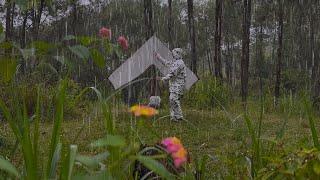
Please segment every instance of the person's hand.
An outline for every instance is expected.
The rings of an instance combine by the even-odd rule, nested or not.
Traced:
[[[158,52],[154,52],[154,56],[158,59],[160,59],[161,56],[160,55]]]

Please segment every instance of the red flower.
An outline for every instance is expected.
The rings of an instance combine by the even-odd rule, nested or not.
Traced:
[[[99,30],[99,36],[102,38],[106,38],[111,39],[111,36],[112,34],[110,29],[103,27]]]
[[[124,36],[120,36],[118,39],[118,42],[123,49],[126,50],[128,49],[129,45],[128,46],[128,41]]]

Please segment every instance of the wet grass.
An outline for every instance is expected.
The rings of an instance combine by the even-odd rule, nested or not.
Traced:
[[[171,122],[168,116],[168,109],[164,104],[165,108],[160,109],[160,114],[153,118],[147,120],[147,124],[153,124],[153,128],[161,138],[175,136],[181,139],[184,145],[188,150],[192,161],[206,154],[210,156],[207,166],[207,176],[212,178],[225,177],[229,175],[240,177],[243,175],[243,171],[239,171],[242,165],[243,157],[249,154],[251,141],[247,128],[241,113],[242,111],[239,105],[230,106],[227,111],[217,109],[209,110],[200,110],[184,107],[184,113],[187,121],[179,123]],[[89,113],[83,114],[79,117],[75,117],[71,119],[65,119],[62,124],[62,142],[68,144],[77,144],[82,154],[95,154],[97,153],[88,146],[92,141],[102,137],[105,133],[103,122],[101,117],[96,109],[94,107]],[[284,135],[282,139],[283,145],[288,147],[307,146],[312,147],[311,134],[307,119],[295,116],[289,118],[285,128]],[[20,150],[13,152],[15,141],[14,137],[7,123],[1,121],[2,125],[0,130],[2,146],[0,148],[0,154],[9,158],[19,167],[23,162]],[[269,139],[275,138],[283,123],[285,115],[280,113],[271,113],[265,112],[262,124],[262,138]],[[136,119],[126,112],[126,107],[120,106],[115,106],[114,113],[117,132],[125,136],[129,136],[131,125]],[[40,159],[45,163],[48,152],[40,151],[49,145],[48,140],[50,138],[52,130],[52,122],[43,122],[40,126],[40,141],[39,146],[41,146],[39,154]],[[141,129],[140,137],[144,143],[151,145],[156,143],[161,140],[148,128]],[[249,116],[256,126],[259,113],[257,108],[253,102],[249,108]],[[315,119],[317,129],[319,129],[319,118]]]

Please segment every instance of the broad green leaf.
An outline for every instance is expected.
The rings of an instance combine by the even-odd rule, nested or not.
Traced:
[[[36,55],[39,56],[43,56],[48,55],[50,51],[52,51],[55,47],[55,45],[47,42],[45,41],[35,41],[31,43],[28,47],[30,48],[34,48],[36,52]]]
[[[61,63],[61,65],[65,65],[70,68],[73,68],[74,67],[70,60],[68,59],[64,56],[54,56],[54,59]]]
[[[59,160],[60,160],[61,152],[62,144],[60,143],[58,144],[57,144],[56,148],[53,154],[52,159],[48,167],[47,168],[48,174],[48,178],[51,179],[55,179],[56,173],[57,168]]]
[[[173,179],[174,177],[162,164],[150,157],[146,156],[136,156],[137,160],[139,161],[145,166],[149,169],[153,171],[157,174],[166,179]]]
[[[88,59],[90,55],[89,49],[87,47],[80,45],[76,45],[74,46],[68,47],[70,51],[80,58],[81,59]]]
[[[91,52],[91,56],[94,62],[98,67],[103,68],[105,65],[105,61],[103,56],[99,51],[95,49],[91,49],[90,52]]]
[[[31,49],[20,49],[20,51],[24,59],[25,60],[26,60],[35,55],[35,49],[33,48],[29,48]]]
[[[69,150],[68,155],[63,164],[61,172],[61,179],[66,180],[70,180],[71,178],[72,173],[74,164],[76,157],[78,148],[77,145],[70,145],[70,149]]]
[[[22,9],[20,10],[23,11],[27,10],[28,6],[28,1],[24,0],[15,0],[16,5],[20,7],[18,8]]]
[[[107,135],[107,137],[99,139],[94,142],[90,144],[93,147],[102,147],[107,146],[120,147],[125,146],[126,142],[125,144],[125,139],[123,137],[115,135]]]
[[[59,89],[57,93],[56,103],[55,116],[54,125],[53,129],[52,134],[50,145],[49,153],[49,157],[47,169],[47,174],[50,175],[52,174],[50,173],[54,173],[52,170],[54,166],[56,159],[55,160],[56,155],[55,155],[59,146],[61,150],[60,136],[61,126],[64,116],[64,106],[66,94],[66,90],[67,82],[68,81],[64,80],[60,83]]]
[[[0,43],[0,49],[2,49],[6,50],[14,48],[14,47],[13,43],[9,41],[5,41],[5,42]]]
[[[5,39],[5,34],[4,33],[0,33],[0,43],[2,43]]]
[[[320,175],[320,164],[317,160],[313,165],[313,169],[316,174],[319,175]]]
[[[63,40],[67,41],[70,40],[76,39],[77,38],[73,35],[69,35],[65,36]]]
[[[18,171],[14,166],[13,164],[12,164],[1,156],[0,157],[0,169],[3,170],[8,173],[16,177],[17,178],[21,177],[20,176],[19,172]]]
[[[82,45],[87,46],[89,46],[92,42],[96,41],[91,37],[87,36],[80,36],[82,37],[78,37],[78,39]]]
[[[15,74],[17,66],[17,61],[15,59],[7,58],[5,59],[0,59],[0,80],[1,80],[7,83],[11,81]]]
[[[47,63],[40,63],[37,67],[36,69],[39,71],[44,72],[46,73],[51,72],[54,74],[60,75],[59,74],[58,72],[51,64]]]
[[[99,163],[105,160],[110,154],[108,152],[104,152],[104,153],[99,154],[93,157],[85,156],[81,155],[77,155],[76,160],[77,161],[86,166],[92,169],[94,169],[98,167],[99,167]]]

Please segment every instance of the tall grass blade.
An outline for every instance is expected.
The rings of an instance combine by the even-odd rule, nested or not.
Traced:
[[[305,112],[307,117],[309,121],[310,128],[312,135],[313,142],[315,147],[319,150],[320,150],[320,147],[318,137],[317,131],[315,127],[315,123],[313,114],[312,109],[311,103],[305,98],[304,100]]]
[[[153,171],[157,174],[166,179],[174,179],[173,173],[172,175],[162,164],[150,157],[144,156],[136,156],[137,160],[139,161],[145,166],[149,169]]]
[[[39,129],[40,119],[40,88],[38,85],[37,94],[37,98],[36,109],[34,125],[33,143],[34,163],[37,167],[38,165],[38,146],[40,133]]]
[[[23,123],[22,142],[21,142],[24,159],[25,163],[25,167],[27,172],[27,179],[37,179],[37,171],[35,161],[35,156],[32,145],[30,133],[30,119],[28,118],[26,105],[25,104],[25,100],[23,99]]]
[[[22,138],[21,132],[20,131],[18,127],[16,122],[14,121],[12,116],[9,110],[9,109],[2,100],[1,98],[0,100],[0,108],[2,112],[4,117],[8,122],[10,127],[15,135],[16,139],[20,141]]]
[[[61,178],[59,179],[64,180],[70,180],[71,178],[72,173],[75,160],[76,159],[77,151],[78,148],[77,145],[70,145],[70,147],[67,158],[66,158],[64,163],[62,167],[61,174]]]
[[[60,85],[57,95],[56,104],[55,117],[54,122],[54,126],[53,128],[51,142],[49,152],[49,158],[47,168],[47,173],[49,176],[49,173],[52,168],[53,160],[55,151],[56,151],[58,143],[60,142],[60,137],[61,125],[63,118],[64,113],[63,111],[64,107],[64,103],[66,94],[66,80],[63,80]]]
[[[58,163],[60,159],[62,144],[60,143],[58,143],[55,150],[52,158],[51,163],[48,167],[49,168],[48,171],[48,179],[55,179],[56,177],[56,172],[58,164]]]
[[[14,166],[13,164],[12,164],[1,156],[0,157],[0,169],[16,177],[17,178],[21,177],[20,176],[19,172],[18,171]]]

